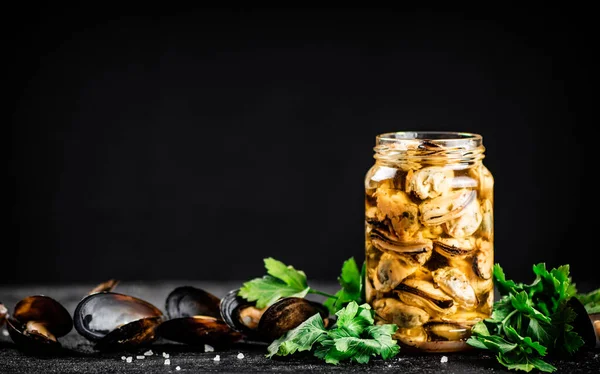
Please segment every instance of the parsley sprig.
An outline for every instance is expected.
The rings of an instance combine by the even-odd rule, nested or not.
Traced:
[[[312,288],[308,285],[306,273],[272,258],[265,258],[264,263],[267,271],[267,275],[244,282],[237,295],[251,302],[256,302],[256,308],[268,307],[283,297],[304,297],[308,294],[317,294],[328,298],[325,303],[331,313],[335,313],[351,301],[362,302],[362,278],[353,257],[344,262],[338,281],[342,287],[335,295],[329,294]]]
[[[584,345],[583,339],[574,331],[571,323],[576,319],[576,314],[566,301],[578,294],[569,274],[569,264],[548,271],[544,263],[533,265],[533,271],[537,278],[530,284],[518,283],[506,278],[503,270],[499,264],[494,264],[494,276],[495,284],[502,297],[494,305],[491,317],[475,325],[472,329],[472,334],[467,343],[474,347],[489,350],[497,354],[496,358],[501,364],[510,369],[521,370],[528,372],[535,369],[546,372],[554,372],[556,368],[544,360],[548,354],[554,357],[566,357],[573,354]]]
[[[322,317],[317,313],[269,345],[267,357],[290,355],[302,351],[311,351],[315,356],[324,360],[328,363],[336,365],[343,361],[355,362],[365,364],[373,357],[380,356],[384,359],[389,359],[398,354],[400,347],[392,337],[397,328],[395,324],[374,325],[374,313],[370,306],[366,303],[358,305],[355,301],[351,301],[336,313],[337,321],[331,329],[325,329]]]

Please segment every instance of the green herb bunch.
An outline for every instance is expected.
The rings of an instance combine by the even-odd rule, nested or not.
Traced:
[[[495,284],[501,296],[500,300],[494,303],[492,317],[478,323],[472,329],[472,335],[467,342],[471,346],[492,351],[500,363],[510,369],[529,371],[536,369],[546,372],[552,372],[557,369],[544,359],[548,356],[558,358],[564,358],[572,355],[585,344],[579,333],[574,332],[571,323],[576,319],[576,313],[567,303],[570,298],[577,295],[576,286],[572,283],[567,264],[548,271],[544,263],[533,265],[533,271],[537,278],[530,284],[518,283],[506,279],[504,272],[499,264],[494,265],[494,276]]]

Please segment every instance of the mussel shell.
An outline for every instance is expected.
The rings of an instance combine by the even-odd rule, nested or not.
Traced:
[[[597,341],[600,337],[597,334],[594,319],[587,312],[580,300],[575,297],[572,297],[567,301],[567,305],[573,309],[576,314],[576,318],[571,324],[573,327],[573,331],[577,332],[582,338],[584,342],[584,346],[588,348],[593,348],[597,346]]]
[[[47,296],[39,295],[27,297],[18,302],[15,307],[12,316],[19,324],[25,325],[27,322],[32,321],[43,323],[49,332],[57,338],[67,334],[73,329],[73,321],[69,312],[57,301]]]
[[[254,339],[256,334],[256,331],[243,324],[240,315],[240,311],[247,307],[254,307],[254,303],[249,302],[238,295],[239,289],[233,289],[226,294],[221,300],[220,305],[220,316],[229,327],[235,331],[240,332]]]
[[[191,317],[177,318],[163,322],[157,329],[157,333],[162,337],[166,339],[190,345],[199,346],[204,344],[208,344],[214,347],[225,347],[233,343],[242,339],[243,335],[238,332],[233,330],[221,319],[208,316],[195,316]]]
[[[221,318],[220,309],[220,299],[216,296],[204,290],[189,286],[183,286],[175,289],[167,296],[165,308],[169,319],[197,316],[210,316],[216,318]]]
[[[102,292],[89,295],[82,299],[77,306],[74,313],[74,325],[79,334],[92,341],[98,341],[106,336],[110,333],[119,328],[123,328],[128,324],[140,320],[148,318],[157,318],[161,321],[164,317],[161,311],[153,305],[141,299],[132,296],[110,292]],[[148,322],[138,322],[138,325],[144,325]],[[129,329],[135,329],[134,325]],[[138,332],[142,335],[146,332]]]
[[[156,328],[162,323],[162,317],[147,317],[130,322],[111,331],[95,343],[95,349],[106,351],[112,350],[133,349],[149,345],[158,338]]]
[[[47,338],[41,335],[33,334],[25,334],[25,324],[23,324],[14,318],[10,317],[6,319],[7,329],[11,338],[18,348],[26,352],[36,354],[55,354],[61,351],[62,347],[59,342]]]
[[[117,285],[118,285],[119,281],[114,279],[110,279],[100,284],[99,284],[91,290],[88,294],[92,294],[102,292],[112,292]]]
[[[258,331],[261,337],[267,341],[271,341],[277,339],[290,330],[296,327],[309,318],[318,313],[325,319],[329,314],[327,309],[322,304],[302,298],[294,297],[288,297],[280,300],[269,307],[263,314],[259,322]]]
[[[1,303],[0,304],[0,328],[3,325],[7,315],[8,315],[8,311],[6,307]]]

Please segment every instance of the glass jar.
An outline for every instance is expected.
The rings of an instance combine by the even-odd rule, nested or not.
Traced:
[[[400,345],[411,350],[430,352],[453,352],[468,349],[466,342],[473,324],[490,316],[494,299],[493,275],[493,176],[482,162],[485,150],[481,135],[472,133],[423,131],[386,133],[376,136],[375,162],[366,175],[365,181],[366,299],[375,311],[378,323],[395,323],[399,327],[394,337]]]

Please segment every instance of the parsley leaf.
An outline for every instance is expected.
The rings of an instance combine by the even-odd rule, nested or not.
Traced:
[[[260,278],[256,278],[242,284],[238,293],[239,296],[251,302],[256,302],[256,307],[260,309],[267,307],[284,297],[305,297],[308,293],[317,294],[331,298],[337,298],[335,296],[313,289],[308,286],[306,274],[303,272],[272,258],[264,258],[264,264],[268,274]],[[343,274],[344,281],[355,282],[355,279]],[[358,281],[360,285],[360,277]]]
[[[321,316],[317,313],[305,321],[294,329],[291,330],[278,339],[272,342],[268,347],[268,352],[267,357],[271,357],[275,355],[284,356],[292,354],[299,351],[306,351],[311,349],[314,343],[315,343],[326,338],[326,332]]]
[[[530,284],[518,283],[508,279],[499,264],[494,265],[494,282],[502,296],[494,305],[491,317],[474,325],[467,343],[476,348],[489,350],[497,354],[496,359],[508,369],[521,370],[528,372],[535,369],[552,373],[556,368],[544,360],[544,356],[562,357],[571,355],[584,345],[583,338],[573,330],[571,323],[575,320],[576,314],[567,304],[568,300],[576,295],[576,288],[571,281],[569,264],[548,270],[543,262],[532,267],[535,278]]]
[[[363,303],[362,290],[362,283],[361,281],[363,278],[353,257],[352,257],[343,263],[340,276],[338,278],[338,282],[342,287],[334,296],[327,299],[324,304],[328,308],[330,313],[334,314],[351,301],[355,301],[359,303]],[[364,272],[365,263],[363,263],[363,270]]]
[[[312,290],[308,287],[307,278],[304,272],[293,268],[292,266],[288,266],[279,261],[272,258],[265,258],[264,262],[268,275],[245,282],[239,290],[238,295],[249,301],[256,302],[256,307],[260,309],[271,305],[281,298],[286,297],[304,297]]]
[[[600,288],[587,293],[576,294],[576,298],[583,304],[588,314],[600,313]]]

